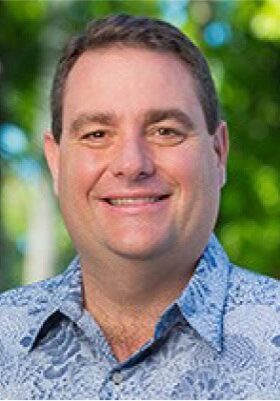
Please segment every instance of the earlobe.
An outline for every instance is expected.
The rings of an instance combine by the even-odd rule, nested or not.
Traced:
[[[223,167],[222,169],[221,167],[220,178],[220,188],[221,188],[226,184],[227,180],[227,172],[225,167]]]
[[[44,152],[47,162],[49,168],[52,176],[53,184],[54,191],[57,196],[58,194],[58,186],[59,164],[59,145],[55,140],[53,134],[50,132],[46,132],[44,136]]]
[[[220,188],[221,188],[225,185],[226,181],[226,172],[228,155],[229,147],[229,143],[228,130],[227,125],[225,121],[221,121],[214,135],[214,148],[216,153],[218,157],[217,159],[218,163],[219,173]]]

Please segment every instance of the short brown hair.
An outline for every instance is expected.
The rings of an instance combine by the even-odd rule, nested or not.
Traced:
[[[160,20],[141,16],[134,16],[123,14],[119,14],[92,21],[87,25],[85,31],[71,38],[65,48],[56,68],[51,94],[52,131],[57,143],[59,143],[62,131],[62,121],[63,99],[65,84],[69,73],[78,58],[86,51],[111,46],[115,44],[120,44],[125,46],[145,48],[157,51],[172,53],[181,59],[186,64],[192,75],[197,85],[197,93],[203,109],[208,130],[210,134],[214,133],[219,122],[219,108],[216,91],[214,85],[206,60],[198,48],[194,45],[192,41],[175,27],[168,23]]]

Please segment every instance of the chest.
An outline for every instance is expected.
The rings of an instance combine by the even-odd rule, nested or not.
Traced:
[[[191,330],[176,330],[163,340],[152,344],[137,353],[132,358],[121,364],[116,361],[105,338],[95,338],[94,342],[87,341],[86,337],[79,337],[70,331],[54,336],[23,358],[7,360],[5,366],[1,366],[0,379],[0,399],[18,399],[154,399],[218,399],[279,398],[280,394],[279,374],[280,370],[278,362],[280,355],[266,353],[252,344],[248,344],[248,338],[227,338],[228,347],[220,354]]]

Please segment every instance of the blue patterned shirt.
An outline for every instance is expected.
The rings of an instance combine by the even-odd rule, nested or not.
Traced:
[[[64,274],[48,280],[6,292],[0,298],[0,399],[265,399],[280,399],[280,285],[278,281],[258,275],[231,265],[216,238],[212,236],[203,254],[192,278],[178,299],[167,308],[156,325],[153,338],[124,362],[119,363],[112,353],[99,326],[83,307],[81,285],[81,273],[78,259],[74,260]]]

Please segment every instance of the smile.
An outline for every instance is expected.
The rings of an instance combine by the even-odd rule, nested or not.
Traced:
[[[116,206],[137,206],[149,204],[158,202],[163,200],[170,196],[168,195],[161,195],[161,196],[141,197],[130,197],[110,198],[105,198],[104,201],[105,201],[111,205]]]

